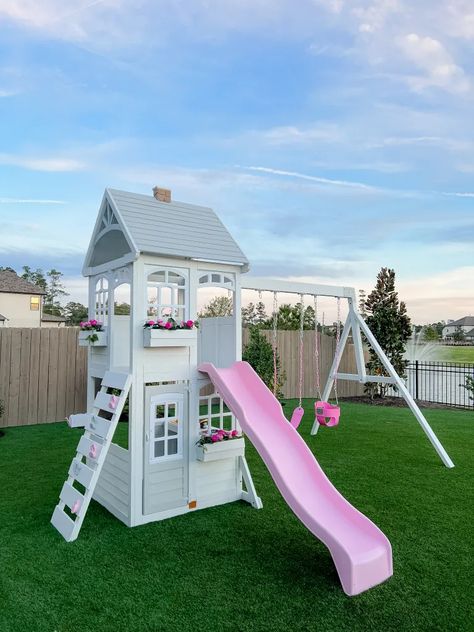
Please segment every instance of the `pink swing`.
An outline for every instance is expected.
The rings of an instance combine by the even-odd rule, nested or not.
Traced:
[[[334,391],[336,403],[335,405],[322,400],[320,388],[320,369],[319,364],[320,360],[319,347],[318,320],[317,313],[317,298],[315,295],[314,300],[315,326],[315,345],[314,350],[316,370],[315,389],[320,399],[314,403],[315,415],[315,420],[320,425],[328,427],[336,427],[339,423],[341,410],[338,404],[337,391],[337,380],[334,380]],[[336,356],[338,358],[340,342],[340,300],[338,297],[337,302],[336,346]]]
[[[302,336],[303,318],[304,314],[302,309],[302,315],[300,321],[300,349],[299,372],[299,405],[294,410],[291,417],[290,423],[295,429],[298,428],[304,414],[304,409],[302,406],[302,392],[303,370],[303,334]],[[275,397],[277,397],[278,389],[278,378],[277,355],[277,337],[278,315],[278,301],[277,292],[274,292],[273,297],[273,330],[272,337],[273,359],[273,393]]]

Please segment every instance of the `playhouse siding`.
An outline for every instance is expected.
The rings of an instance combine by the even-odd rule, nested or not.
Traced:
[[[123,448],[117,445],[112,443],[110,447],[99,478],[93,497],[98,502],[108,509],[115,516],[127,524],[129,523],[130,509],[130,461],[129,452]]]
[[[158,255],[234,263],[247,267],[249,262],[240,248],[212,209],[178,202],[163,203],[158,201],[152,196],[143,195],[108,189],[107,192],[117,209],[135,245],[140,252]]]
[[[197,463],[197,483],[196,488],[198,504],[202,502],[207,504],[211,501],[220,502],[225,498],[240,497],[242,490],[238,458],[234,457],[215,461]]]

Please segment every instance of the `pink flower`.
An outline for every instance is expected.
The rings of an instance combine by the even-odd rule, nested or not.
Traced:
[[[230,433],[232,437],[236,437],[238,434],[237,430],[234,430]]]
[[[80,326],[82,329],[85,325],[85,322],[80,322]]]
[[[220,440],[216,434],[215,434],[211,436],[211,440],[212,442],[216,442]]]
[[[91,320],[89,324],[92,326],[96,326],[98,323],[98,321],[94,319],[92,320]]]
[[[164,326],[165,328],[169,330],[170,329],[172,328],[172,324],[169,322],[167,322]]]
[[[152,326],[156,323],[152,320],[148,320],[146,324],[149,326]]]
[[[189,320],[186,322],[186,326],[189,328],[192,328],[194,324],[194,321],[193,320]]]

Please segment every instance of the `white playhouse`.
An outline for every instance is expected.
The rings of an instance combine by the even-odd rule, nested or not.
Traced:
[[[241,499],[260,509],[262,505],[254,487],[245,456],[244,432],[259,452],[288,505],[312,533],[328,545],[345,591],[354,595],[388,578],[392,572],[390,543],[384,534],[334,489],[296,428],[302,416],[301,403],[288,423],[278,401],[241,357],[241,288],[273,293],[275,330],[278,293],[298,294],[302,303],[307,295],[316,303],[319,294],[347,301],[348,311],[326,387],[315,404],[314,435],[321,425],[335,425],[325,420],[325,410],[340,410],[328,402],[335,380],[391,383],[397,387],[447,468],[454,465],[357,310],[355,289],[241,277],[250,268],[246,257],[212,209],[173,201],[169,190],[155,187],[151,196],[106,189],[84,264],[83,274],[89,278],[89,320],[78,342],[88,347],[88,412],[70,416],[70,426],[85,426],[51,521],[67,541],[76,540],[92,497],[128,526],[134,526]],[[196,328],[198,292],[215,287],[233,297],[232,316],[202,319]],[[387,374],[375,376],[366,374],[361,331],[380,358]],[[357,374],[339,374],[339,361],[351,332],[356,356]],[[129,401],[128,449],[112,442],[127,396]],[[130,314],[120,313],[116,306],[122,302],[130,305]],[[219,440],[200,443],[217,435]]]

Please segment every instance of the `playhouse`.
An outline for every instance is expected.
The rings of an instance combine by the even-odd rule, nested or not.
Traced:
[[[126,525],[131,527],[242,499],[256,508],[262,507],[247,464],[242,429],[260,453],[282,495],[299,519],[329,548],[346,593],[355,594],[387,579],[392,573],[391,546],[385,535],[369,520],[348,503],[331,484],[297,430],[303,409],[288,422],[277,399],[241,357],[241,288],[274,293],[283,292],[314,297],[324,295],[347,301],[349,310],[326,386],[316,405],[313,435],[324,422],[321,406],[337,409],[327,402],[336,379],[388,382],[397,386],[444,463],[451,468],[453,464],[357,310],[355,289],[243,277],[250,267],[247,258],[212,209],[173,201],[169,190],[155,187],[151,196],[106,188],[82,271],[89,281],[89,315],[93,329],[81,331],[79,343],[88,347],[88,412],[70,416],[70,425],[85,427],[51,522],[68,542],[77,538],[91,499],[95,499]],[[201,319],[196,328],[198,292],[215,287],[232,297],[231,316]],[[386,376],[366,375],[361,332],[376,350],[387,372]],[[355,375],[338,373],[340,357],[351,333],[359,371]],[[113,442],[114,432],[127,398],[129,403],[128,449]],[[201,445],[202,438],[217,433],[233,439]],[[116,306],[125,296],[131,313],[118,313]],[[339,420],[339,410],[330,417]]]

